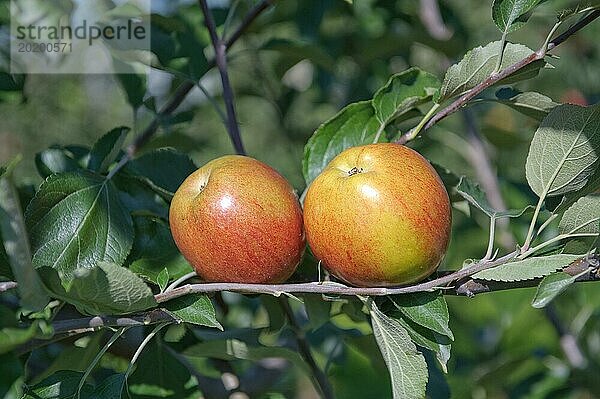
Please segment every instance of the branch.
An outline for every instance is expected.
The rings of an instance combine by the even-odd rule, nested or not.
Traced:
[[[151,122],[134,140],[127,148],[126,152],[126,156],[122,161],[123,165],[133,158],[140,148],[144,146],[152,137],[156,132],[162,120],[167,116],[174,112],[185,99],[191,90],[195,87],[196,83],[190,80],[183,82],[176,90],[174,94],[160,110]],[[262,0],[249,11],[243,19],[240,25],[229,38],[224,41],[226,51],[233,46],[258,16],[273,4],[275,0]],[[216,66],[216,60],[212,59],[207,66],[209,70]]]
[[[378,296],[428,291],[443,288],[443,294],[472,297],[477,294],[514,289],[536,287],[542,279],[536,279],[511,282],[484,281],[471,278],[472,274],[506,263],[513,259],[519,252],[515,251],[495,261],[480,261],[467,268],[415,286],[395,288],[363,288],[349,287],[336,283],[309,283],[270,285],[250,284],[220,283],[195,284],[183,286],[166,293],[154,295],[158,302],[164,302],[191,293],[207,293],[225,291],[242,293],[280,295],[286,293],[315,293],[335,295],[365,295]],[[30,341],[18,349],[18,353],[25,353],[39,347],[79,334],[96,331],[100,328],[142,326],[167,322],[178,322],[170,314],[162,309],[154,309],[140,314],[125,316],[99,316],[55,321],[53,325],[55,335],[48,340],[38,339]],[[596,254],[573,262],[561,271],[573,276],[580,275],[575,282],[600,281],[600,255]],[[456,284],[443,287],[441,286],[452,282]]]
[[[279,301],[291,329],[294,334],[300,354],[311,370],[314,381],[313,383],[324,399],[333,399],[334,396],[332,388],[325,374],[318,366],[312,354],[304,333],[298,322],[290,305],[286,297],[280,297]]]
[[[142,314],[126,316],[98,316],[57,321],[52,324],[55,334],[67,334],[71,335],[92,332],[104,327],[121,327],[144,326],[152,324],[167,322],[177,322],[171,314],[161,309],[155,309]]]
[[[276,296],[288,293],[312,293],[336,295],[346,295],[381,296],[419,292],[432,291],[451,283],[468,277],[478,272],[504,264],[514,259],[520,252],[516,250],[495,260],[480,260],[466,268],[441,277],[412,286],[386,288],[388,287],[351,287],[335,282],[319,282],[276,284],[215,283],[188,284],[164,293],[155,295],[155,299],[160,303],[168,301],[178,297],[194,293],[206,293],[226,291],[249,294],[268,294]]]
[[[227,130],[231,140],[237,153],[241,155],[245,155],[245,151],[242,143],[234,105],[234,97],[227,70],[227,63],[226,52],[227,48],[225,42],[218,36],[214,19],[208,6],[206,0],[199,0],[199,4],[202,10],[204,17],[204,22],[208,30],[215,53],[215,61],[221,77],[223,92],[223,96],[226,108],[227,116]]]
[[[517,62],[496,73],[493,73],[483,81],[460,97],[436,114],[422,127],[421,131],[425,131],[440,121],[461,108],[469,101],[486,89],[516,72],[536,61],[543,60],[548,52],[567,40],[571,36],[600,16],[600,10],[594,10],[581,19],[564,32],[532,54]],[[413,132],[410,130],[395,141],[400,144],[404,144],[413,138]]]
[[[502,291],[512,289],[536,287],[542,279],[540,278],[535,279],[509,282],[485,281],[470,278],[462,281],[450,291],[447,290],[443,293],[471,297],[481,293]],[[587,256],[572,263],[561,271],[573,276],[581,275],[577,278],[576,282],[588,282],[600,280],[600,272],[597,267],[600,263],[600,255]],[[587,274],[579,275],[587,270]]]

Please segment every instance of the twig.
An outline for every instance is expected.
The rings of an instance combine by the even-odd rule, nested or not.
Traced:
[[[125,373],[125,381],[127,381],[128,377],[132,374],[135,363],[143,351],[144,349],[153,338],[162,329],[171,323],[165,322],[156,326],[144,339],[137,349],[133,356]]]
[[[258,3],[251,9],[248,12],[243,19],[240,25],[229,38],[225,40],[225,45],[227,49],[233,45],[241,36],[261,13],[263,12],[276,2],[278,0],[263,0]]]
[[[472,89],[468,91],[442,110],[434,115],[423,127],[420,131],[425,131],[440,121],[461,108],[469,101],[486,89],[505,78],[520,70],[536,61],[543,60],[548,52],[556,47],[587,25],[600,16],[600,10],[594,10],[581,19],[564,32],[532,54],[498,72],[491,75]],[[412,138],[412,130],[396,139],[397,143],[404,144]]]
[[[315,388],[320,392],[323,399],[333,399],[334,397],[333,391],[326,375],[318,366],[311,352],[310,346],[306,340],[304,332],[300,326],[286,297],[279,297],[280,304],[292,331],[294,334],[300,354],[311,370],[313,376]]]
[[[388,287],[350,287],[342,284],[331,282],[317,282],[286,284],[254,284],[232,283],[214,283],[188,284],[164,293],[155,295],[155,299],[160,303],[185,295],[196,293],[207,293],[225,291],[252,294],[268,294],[278,296],[285,293],[315,293],[335,295],[346,295],[381,296],[419,292],[432,291],[452,282],[466,278],[478,272],[510,262],[518,255],[520,251],[516,250],[495,260],[482,260],[474,263],[466,268],[432,280],[412,286],[386,288]]]
[[[134,140],[126,149],[126,155],[113,170],[116,172],[130,160],[134,157],[137,152],[149,141],[156,132],[163,119],[173,113],[185,99],[192,89],[196,86],[196,82],[190,80],[186,80],[179,86],[168,101],[160,110],[150,123]],[[229,38],[224,41],[225,47],[227,51],[243,34],[260,14],[266,10],[276,0],[263,0],[250,9],[238,27]],[[213,59],[208,63],[207,70],[209,70],[216,66],[216,60]]]
[[[223,90],[223,94],[227,115],[227,130],[236,152],[244,156],[245,153],[237,120],[234,103],[234,96],[227,71],[226,44],[217,34],[215,22],[211,12],[207,4],[206,0],[198,0],[204,16],[204,22],[208,30],[215,53],[215,59],[221,78]]]
[[[191,272],[189,273],[184,275],[169,285],[165,290],[165,292],[171,291],[187,280],[197,276],[197,272]]]
[[[92,371],[103,356],[117,339],[126,331],[128,327],[121,328],[115,333],[112,336],[99,352],[97,353],[95,357],[86,369],[78,385],[76,393],[76,399],[80,399],[81,390]]]
[[[57,321],[52,324],[55,334],[60,334],[67,333],[71,335],[95,331],[104,327],[121,327],[142,326],[165,322],[176,322],[172,315],[161,309],[154,309],[154,310],[138,315],[122,316],[124,317],[114,316],[98,316],[75,319]]]
[[[541,279],[536,279],[511,282],[486,281],[473,279],[471,275],[491,267],[506,263],[514,258],[517,251],[490,262],[478,262],[467,268],[430,281],[410,287],[390,288],[354,288],[331,282],[320,283],[316,282],[310,283],[272,285],[248,284],[220,283],[197,284],[184,286],[170,292],[171,295],[157,294],[155,297],[159,303],[184,295],[195,292],[207,292],[229,291],[242,293],[265,294],[278,295],[284,292],[297,293],[317,293],[335,295],[366,295],[377,296],[427,291],[438,288],[453,281],[454,285],[444,287],[443,293],[447,295],[472,296],[476,294],[537,286]],[[42,345],[83,333],[95,331],[101,328],[116,327],[142,326],[159,323],[168,323],[177,322],[169,313],[161,309],[154,309],[147,312],[126,317],[110,316],[98,316],[56,321],[52,325],[56,335],[49,340],[34,340],[19,349],[18,353],[24,353]],[[600,281],[600,275],[598,268],[600,261],[600,255],[590,255],[573,262],[562,271],[572,276],[579,276],[576,282]]]

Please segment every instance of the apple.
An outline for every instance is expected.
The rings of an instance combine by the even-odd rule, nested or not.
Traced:
[[[416,282],[428,276],[437,268],[448,246],[451,224],[451,210],[449,198],[440,178],[427,160],[414,150],[398,144],[382,143],[349,148],[334,158],[308,188],[304,204],[304,225],[308,243],[314,254],[334,276],[352,285],[365,287],[402,285]]]
[[[290,277],[299,262],[305,246],[302,213],[298,199],[291,185],[275,170],[262,162],[246,156],[228,155],[211,161],[188,176],[175,193],[171,203],[169,214],[170,225],[174,241],[183,255],[195,269],[198,275],[208,282],[271,283],[283,282]]]

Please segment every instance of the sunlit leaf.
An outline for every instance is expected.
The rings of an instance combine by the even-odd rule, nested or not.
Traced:
[[[381,352],[389,370],[392,384],[393,399],[421,399],[425,397],[426,386],[428,378],[427,366],[422,354],[418,352],[406,329],[397,321],[380,311],[374,301],[370,300],[368,303],[371,316],[373,332]]]
[[[542,277],[554,272],[565,267],[575,260],[581,257],[581,255],[559,254],[545,256],[533,257],[504,264],[491,269],[485,270],[471,276],[476,279],[499,281],[516,281],[529,280]]]
[[[537,289],[534,297],[532,301],[532,306],[535,308],[543,308],[555,298],[567,289],[570,285],[574,283],[576,279],[575,277],[563,272],[558,272],[545,277],[540,283]]]
[[[320,126],[311,137],[305,146],[303,164],[303,173],[308,186],[333,158],[347,148],[360,145],[372,143],[381,125],[369,100],[348,105],[332,118]],[[384,140],[384,134],[380,138]]]
[[[533,91],[527,92],[521,92],[506,88],[502,88],[496,92],[497,102],[505,105],[525,115],[540,121],[544,119],[552,109],[559,105],[550,98],[542,94]]]
[[[443,295],[438,292],[424,292],[421,293],[398,295],[388,297],[402,314],[414,322],[420,325],[447,337],[454,339],[453,334],[448,325],[449,321],[449,315],[447,305]]]
[[[222,330],[223,328],[216,318],[215,310],[211,301],[206,295],[195,294],[191,294],[178,298],[174,299],[165,303],[164,307],[180,321],[193,324],[217,328]]]
[[[501,41],[496,41],[481,47],[477,47],[467,52],[460,62],[450,67],[447,71],[441,88],[437,95],[434,97],[434,101],[440,103],[450,98],[461,94],[471,89],[489,77],[495,70],[501,47]],[[533,53],[532,49],[520,44],[506,43],[501,65],[501,70],[525,58]],[[521,80],[528,79],[537,75],[540,68],[544,66],[545,62],[540,60],[534,62],[527,67],[522,69],[518,72],[502,80],[497,83],[504,84]]]
[[[127,314],[152,308],[157,305],[151,290],[137,275],[126,268],[112,263],[104,262],[99,262],[96,267],[76,269],[72,280],[64,287],[53,268],[46,267],[39,269],[47,286],[56,297],[76,306],[80,312],[93,315],[110,314]]]
[[[530,147],[526,165],[526,177],[531,188],[539,197],[554,196],[563,194],[583,188],[597,168],[600,155],[600,105],[588,107],[582,107],[568,104],[564,104],[554,108],[542,122],[535,134]]]
[[[520,28],[525,24],[529,17],[529,13],[543,0],[494,0],[492,7],[492,17],[496,25],[501,31],[506,33],[514,31]]]
[[[51,175],[42,185],[29,205],[26,212],[26,220],[31,242],[33,255],[33,264],[37,267],[48,266],[56,269],[63,281],[70,281],[75,270],[79,268],[93,268],[100,261],[105,261],[122,264],[130,250],[133,239],[133,231],[131,218],[122,205],[112,182],[100,176],[85,172]]]
[[[407,70],[392,76],[385,85],[375,93],[372,102],[377,117],[380,122],[384,126],[401,114],[426,101],[437,91],[440,85],[440,81],[436,76],[416,68],[411,68]]]
[[[566,210],[560,221],[559,228],[561,232],[566,234],[573,233],[578,233],[598,234],[600,229],[600,195],[589,195],[580,199],[574,204]]]

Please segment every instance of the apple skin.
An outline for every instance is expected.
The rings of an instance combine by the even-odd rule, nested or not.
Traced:
[[[269,283],[280,283],[290,277],[300,260],[305,246],[302,213],[298,199],[291,185],[273,169],[262,162],[246,156],[228,155],[209,162],[186,178],[172,198],[169,216],[171,231],[176,244],[183,255],[195,269],[198,275],[208,282]]]
[[[381,143],[349,148],[334,158],[310,186],[305,197],[304,206],[305,231],[309,245],[315,255],[333,275],[350,284],[363,287],[403,285],[416,282],[428,276],[437,268],[448,246],[451,226],[451,210],[449,198],[441,180],[429,162],[414,150],[398,144]]]

